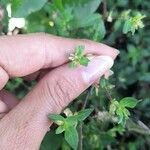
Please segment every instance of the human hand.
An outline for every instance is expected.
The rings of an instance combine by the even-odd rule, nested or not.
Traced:
[[[78,40],[62,38],[45,34],[39,33],[37,34],[11,36],[4,36],[0,37],[0,107],[0,142],[1,140],[0,149],[9,150],[9,149],[20,150],[28,149],[33,150],[38,149],[43,138],[52,123],[47,117],[48,114],[53,113],[59,113],[74,99],[111,68],[114,60],[118,54],[118,51],[108,46],[87,40]],[[38,83],[20,102],[10,93],[2,89],[9,79],[15,77],[22,77],[28,80],[33,80],[37,78],[40,79]],[[89,64],[87,67],[79,67],[76,69],[72,69],[68,68],[68,58],[69,54],[74,52],[74,48],[78,45],[85,45],[85,54],[92,54],[96,56]]]

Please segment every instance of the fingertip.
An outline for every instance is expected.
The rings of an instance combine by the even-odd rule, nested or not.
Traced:
[[[93,41],[86,39],[79,39],[81,40],[77,40],[76,43],[79,45],[84,45],[85,47],[85,53],[99,55],[107,55],[113,58],[114,59],[116,59],[117,55],[120,53],[119,50],[118,50],[103,43],[101,43]]]

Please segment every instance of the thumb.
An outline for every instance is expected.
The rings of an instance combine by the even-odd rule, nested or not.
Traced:
[[[5,135],[7,143],[11,142],[7,145],[17,146],[13,149],[16,149],[21,146],[21,149],[28,147],[28,149],[38,149],[43,138],[49,127],[51,123],[46,116],[50,113],[60,113],[64,107],[65,107],[74,99],[92,84],[96,80],[104,74],[108,70],[112,67],[113,63],[113,59],[108,56],[98,56],[92,59],[87,67],[80,67],[76,69],[72,69],[68,68],[68,65],[64,65],[55,69],[46,75],[28,95],[9,113],[2,120],[0,127],[5,127]],[[0,146],[4,146],[2,143]],[[10,140],[8,140],[8,136]],[[7,121],[7,126],[6,124]],[[14,144],[15,141],[15,145]]]

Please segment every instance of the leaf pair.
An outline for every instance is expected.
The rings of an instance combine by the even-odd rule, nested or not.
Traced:
[[[65,139],[70,146],[75,150],[77,149],[79,140],[77,129],[76,129],[78,122],[84,121],[91,113],[94,110],[92,109],[84,109],[86,110],[82,110],[77,113],[73,114],[75,115],[69,116],[65,118],[63,116],[56,114],[51,114],[47,117],[59,126],[58,127],[56,130],[56,134],[60,134],[60,133],[64,132]]]

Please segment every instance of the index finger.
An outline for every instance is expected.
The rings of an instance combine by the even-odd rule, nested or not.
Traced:
[[[35,34],[20,35],[12,36],[1,36],[0,39],[0,69],[1,67],[0,76],[3,75],[4,79],[0,79],[0,89],[7,81],[9,76],[14,77],[22,77],[37,71],[43,68],[54,67],[56,67],[63,64],[67,62],[69,54],[73,52],[75,47],[78,45],[84,45],[85,47],[85,53],[89,53],[97,55],[108,55],[115,59],[116,55],[117,57],[118,51],[113,48],[110,47],[103,44],[98,43],[87,40],[80,40],[63,38],[46,34],[40,33]]]

